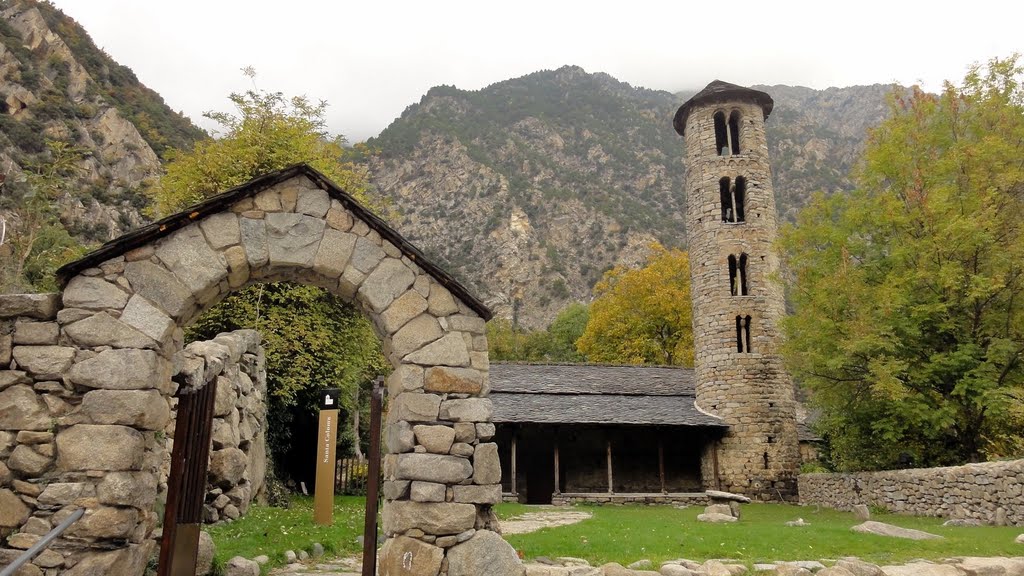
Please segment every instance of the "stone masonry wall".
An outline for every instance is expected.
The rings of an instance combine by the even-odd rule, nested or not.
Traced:
[[[217,386],[211,435],[212,443],[207,480],[207,492],[204,508],[204,523],[214,523],[224,519],[233,520],[246,513],[251,503],[262,495],[268,463],[266,444],[267,409],[266,400],[266,361],[259,333],[252,329],[218,334],[213,340],[191,343],[181,352],[178,363],[193,370],[184,370],[178,375],[205,386],[215,381]],[[162,473],[161,493],[166,489],[166,478],[170,465],[170,453],[173,449],[174,425],[173,420],[167,429],[167,456]],[[172,400],[172,412],[176,417],[176,400]]]
[[[167,452],[166,430],[174,390],[195,367],[175,360],[182,348],[183,328],[229,293],[254,282],[287,280],[326,288],[360,308],[372,322],[394,371],[389,378],[388,452],[382,464],[386,481],[382,521],[385,537],[380,563],[382,574],[423,574],[520,576],[525,572],[513,549],[499,537],[492,505],[500,501],[500,466],[491,422],[485,321],[473,307],[455,297],[442,279],[419,266],[422,255],[393,243],[381,234],[394,235],[377,219],[364,220],[354,202],[306,168],[287,179],[235,189],[236,201],[217,213],[194,212],[170,226],[148,230],[148,237],[69,279],[63,293],[40,304],[4,306],[4,321],[10,320],[12,358],[0,375],[0,462],[0,526],[14,537],[0,544],[0,566],[73,511],[85,507],[85,516],[36,561],[37,571],[74,576],[97,574],[141,575],[153,553],[159,475]]]
[[[829,474],[823,473],[799,475],[800,504],[814,504],[847,511],[857,505],[880,506],[897,513],[976,520],[987,523],[1001,523],[999,516],[1004,515],[1010,525],[1024,526],[1024,460],[1017,460],[948,467],[891,471]]]
[[[730,429],[717,445],[710,442],[702,458],[702,477],[706,488],[717,488],[763,499],[794,498],[799,458],[793,387],[778,351],[779,337],[778,325],[784,313],[782,289],[771,277],[780,267],[773,246],[778,225],[761,106],[739,99],[725,103],[696,104],[687,119],[685,133],[688,248],[690,254],[697,406],[725,420]],[[723,222],[719,182],[722,177],[746,179],[745,219],[741,222]],[[719,111],[740,113],[740,154],[717,155],[713,115]],[[731,294],[728,259],[731,254],[738,259],[746,253],[748,295]],[[736,316],[751,317],[750,351],[737,352]]]

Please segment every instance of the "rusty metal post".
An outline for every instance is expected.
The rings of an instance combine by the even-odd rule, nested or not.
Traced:
[[[370,414],[371,418],[370,429],[369,465],[364,524],[363,560],[362,565],[362,576],[372,576],[376,575],[377,527],[378,500],[381,468],[381,456],[380,452],[382,411],[384,382],[383,377],[378,377],[374,382],[371,397]]]

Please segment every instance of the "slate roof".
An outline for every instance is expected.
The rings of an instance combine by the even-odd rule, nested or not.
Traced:
[[[674,128],[682,136],[685,131],[686,119],[693,108],[698,105],[740,100],[753,102],[761,106],[763,110],[764,118],[767,119],[773,108],[774,104],[773,99],[767,93],[733,84],[716,79],[687,101],[678,109],[673,121]]]
[[[586,365],[554,365],[491,363],[489,376],[494,413],[493,422],[500,423],[602,424],[727,427],[720,419],[697,409],[695,405],[694,377],[692,369],[665,367]]]
[[[297,176],[304,175],[383,237],[391,242],[406,256],[413,261],[485,320],[490,320],[493,313],[465,287],[438,266],[426,259],[425,255],[379,217],[363,206],[320,172],[306,164],[298,164],[256,178],[217,195],[177,213],[112,240],[80,259],[63,266],[55,272],[62,287],[79,272],[154,241],[203,218],[223,211],[240,199],[254,196],[260,192]]]

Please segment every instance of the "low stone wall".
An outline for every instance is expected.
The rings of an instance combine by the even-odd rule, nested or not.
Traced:
[[[661,505],[669,504],[702,505],[710,504],[710,498],[704,493],[615,493],[611,494],[599,493],[561,493],[552,496],[552,505],[599,504],[638,504]]]
[[[949,467],[840,474],[804,474],[799,476],[800,503],[805,504],[817,504],[841,510],[852,510],[855,505],[881,506],[895,513],[979,520],[988,523],[1002,523],[1005,515],[1005,522],[1014,525],[1024,525],[1024,459]]]
[[[188,379],[201,381],[203,387],[215,381],[217,386],[211,435],[212,441],[203,522],[212,523],[227,519],[235,519],[246,513],[251,503],[262,495],[267,467],[266,434],[266,380],[265,357],[259,333],[253,330],[240,330],[235,332],[218,334],[213,340],[190,343],[180,354],[181,374],[191,371],[196,376]],[[162,479],[166,480],[173,446],[174,420],[167,428],[167,452]],[[172,399],[172,409],[177,401]]]

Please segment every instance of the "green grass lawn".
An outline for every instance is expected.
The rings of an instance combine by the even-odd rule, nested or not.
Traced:
[[[707,524],[695,520],[703,507],[680,508],[649,506],[581,506],[567,509],[590,511],[594,518],[575,524],[505,538],[527,558],[569,556],[585,558],[595,565],[611,562],[626,564],[644,558],[657,563],[681,557],[701,561],[712,558],[734,559],[747,563],[780,560],[816,560],[854,556],[879,564],[903,562],[917,558],[936,559],[957,556],[1024,556],[1024,547],[1013,542],[1021,527],[942,527],[942,519],[880,514],[872,519],[942,535],[946,539],[920,542],[855,533],[848,529],[859,522],[850,514],[821,508],[774,504],[749,504],[742,507],[742,520],[734,524]],[[249,558],[262,554],[270,556],[273,566],[283,563],[285,550],[309,550],[313,542],[321,542],[330,556],[353,556],[362,553],[356,540],[363,532],[364,498],[340,496],[336,498],[333,526],[315,526],[312,521],[312,497],[294,497],[289,510],[255,505],[246,516],[234,522],[207,528],[217,547],[216,558],[221,564],[237,554]],[[539,508],[515,504],[503,504],[496,508],[500,518],[507,519]],[[801,517],[812,525],[804,527],[787,527],[783,523]]]
[[[1018,527],[942,527],[943,519],[911,517],[887,514],[875,515],[871,519],[942,535],[945,540],[913,541],[851,532],[849,528],[859,523],[852,514],[825,509],[776,504],[751,504],[742,506],[742,521],[732,524],[712,524],[697,522],[696,517],[704,508],[694,507],[684,509],[648,506],[579,506],[574,509],[591,512],[594,518],[570,526],[551,528],[528,534],[506,536],[507,540],[527,558],[567,556],[581,557],[596,565],[611,562],[626,564],[646,557],[654,562],[683,558],[701,561],[713,558],[735,559],[750,564],[761,561],[834,559],[844,556],[857,556],[874,563],[887,564],[919,558],[936,559],[957,556],[1012,556],[1024,554],[1024,548],[1013,540],[1022,530]],[[502,504],[497,509],[500,519],[509,518],[537,508],[514,504]],[[801,517],[811,526],[787,527],[783,523]]]
[[[284,564],[284,551],[309,550],[314,542],[322,543],[328,556],[347,556],[360,554],[362,549],[356,540],[363,532],[365,498],[355,496],[335,496],[334,525],[322,526],[314,524],[312,518],[312,497],[292,496],[291,507],[287,509],[253,505],[245,516],[233,522],[206,527],[216,546],[215,563],[223,563],[235,556],[250,558],[263,554],[271,558],[271,565]]]

